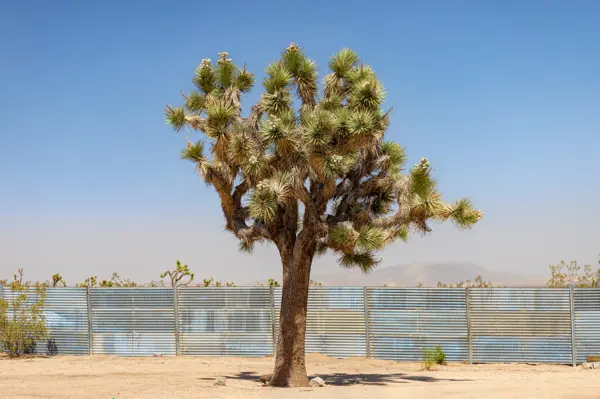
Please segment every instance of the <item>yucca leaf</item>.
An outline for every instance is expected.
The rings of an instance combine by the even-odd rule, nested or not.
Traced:
[[[281,63],[271,63],[267,68],[265,72],[267,76],[264,78],[263,85],[268,93],[271,94],[275,93],[277,91],[281,91],[287,88],[291,84],[292,80],[292,75],[289,70],[284,67]]]
[[[215,88],[217,81],[217,75],[216,75],[212,65],[210,59],[204,59],[200,65],[196,68],[195,75],[193,79],[194,84],[204,93],[207,94],[211,93]]]
[[[374,251],[382,249],[386,245],[388,237],[386,231],[380,228],[374,227],[364,227],[359,230],[359,234],[356,245],[358,249],[365,251]]]
[[[422,198],[422,199],[426,199],[431,193],[436,186],[436,182],[431,176],[431,169],[429,161],[425,158],[422,158],[420,162],[413,167],[410,171],[411,183],[411,191]]]
[[[235,80],[235,74],[236,68],[229,60],[220,59],[217,64],[217,75],[220,83],[223,88],[229,88],[234,84]]]
[[[457,200],[454,205],[448,205],[442,208],[438,213],[438,220],[445,220],[449,219],[460,229],[469,229],[483,217],[483,212],[479,210],[474,209],[470,200],[466,199]]]
[[[344,222],[338,224],[330,229],[328,234],[329,244],[331,247],[345,252],[351,250],[355,247],[359,234],[352,226],[351,222]]]
[[[268,223],[273,221],[276,215],[278,203],[275,193],[267,187],[258,185],[250,197],[249,210],[250,216],[255,219]]]
[[[205,105],[206,100],[205,96],[196,91],[192,91],[186,98],[186,108],[191,112],[199,112],[203,110]]]
[[[344,268],[356,268],[360,269],[363,273],[367,273],[370,271],[380,263],[380,260],[375,258],[374,254],[370,252],[360,252],[356,253],[345,253],[341,255],[338,261],[339,265]]]
[[[381,149],[382,155],[381,164],[383,169],[391,173],[395,173],[400,171],[406,161],[406,157],[404,149],[397,143],[391,142],[383,142],[381,145]]]
[[[372,134],[376,126],[376,116],[373,112],[366,110],[355,110],[349,114],[348,123],[349,132],[356,137],[363,137]]]
[[[379,81],[374,78],[369,79],[365,79],[356,83],[350,93],[350,102],[353,108],[361,109],[362,108],[377,111],[385,99],[385,93]]]
[[[303,128],[304,132],[304,137],[307,144],[316,147],[320,147],[328,145],[330,143],[331,137],[335,124],[331,113],[324,110],[315,110],[311,115],[306,118]]]
[[[260,104],[263,111],[269,114],[277,115],[290,109],[292,103],[291,99],[291,95],[288,89],[281,89],[275,91],[272,93],[263,93]]]
[[[244,252],[250,254],[254,253],[254,243],[253,241],[245,240],[241,240],[238,245],[238,249],[240,252]]]
[[[245,93],[250,91],[254,85],[254,81],[255,79],[253,74],[246,70],[245,66],[243,70],[238,70],[237,75],[235,81],[235,85],[240,91]]]
[[[340,77],[344,77],[355,65],[358,61],[359,57],[354,51],[348,48],[344,48],[336,54],[332,56],[329,62],[329,67],[336,75]]]
[[[186,124],[186,116],[185,111],[182,107],[178,107],[172,108],[174,107],[167,106],[165,110],[165,122],[173,127],[176,131],[180,131]]]

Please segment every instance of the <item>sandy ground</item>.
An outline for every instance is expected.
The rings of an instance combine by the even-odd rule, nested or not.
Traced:
[[[476,365],[451,364],[432,371],[424,371],[420,364],[401,363],[368,359],[351,359],[339,360],[320,355],[310,355],[307,362],[310,375],[320,375],[329,385],[323,388],[279,389],[261,387],[257,376],[271,372],[272,359],[178,357],[126,358],[100,356],[15,359],[0,358],[0,398],[116,398],[279,398],[378,398],[517,398],[600,398],[600,370],[585,370],[579,367],[536,365]],[[221,375],[227,377],[227,386],[213,386],[214,380]],[[349,383],[356,378],[361,382]]]

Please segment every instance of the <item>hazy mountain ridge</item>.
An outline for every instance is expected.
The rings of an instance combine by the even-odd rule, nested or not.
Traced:
[[[543,287],[549,276],[539,275],[526,275],[497,271],[492,271],[475,264],[467,263],[430,263],[428,264],[418,264],[400,265],[377,268],[365,275],[356,270],[341,269],[333,273],[325,274],[314,274],[312,279],[329,286],[383,286],[414,287],[420,285],[434,287],[440,282],[447,284],[454,284],[461,281],[474,280],[479,274],[486,281],[490,281],[495,285],[506,285],[510,287]]]

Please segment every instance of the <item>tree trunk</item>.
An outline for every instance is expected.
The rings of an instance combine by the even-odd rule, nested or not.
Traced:
[[[301,243],[297,242],[292,256],[285,256],[285,252],[281,253],[283,268],[283,284],[278,337],[275,364],[273,376],[270,382],[270,386],[283,387],[300,387],[309,385],[305,361],[305,344],[308,295],[310,280],[310,272],[314,251],[313,245],[310,244],[306,246]]]

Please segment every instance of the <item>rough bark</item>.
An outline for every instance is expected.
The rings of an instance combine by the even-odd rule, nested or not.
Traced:
[[[283,275],[282,296],[276,356],[273,377],[269,385],[279,387],[297,387],[308,386],[309,382],[307,375],[305,360],[305,348],[306,322],[308,299],[308,293],[310,282],[310,271],[316,246],[316,241],[309,231],[302,231],[295,243],[281,243],[280,250],[283,267]]]

